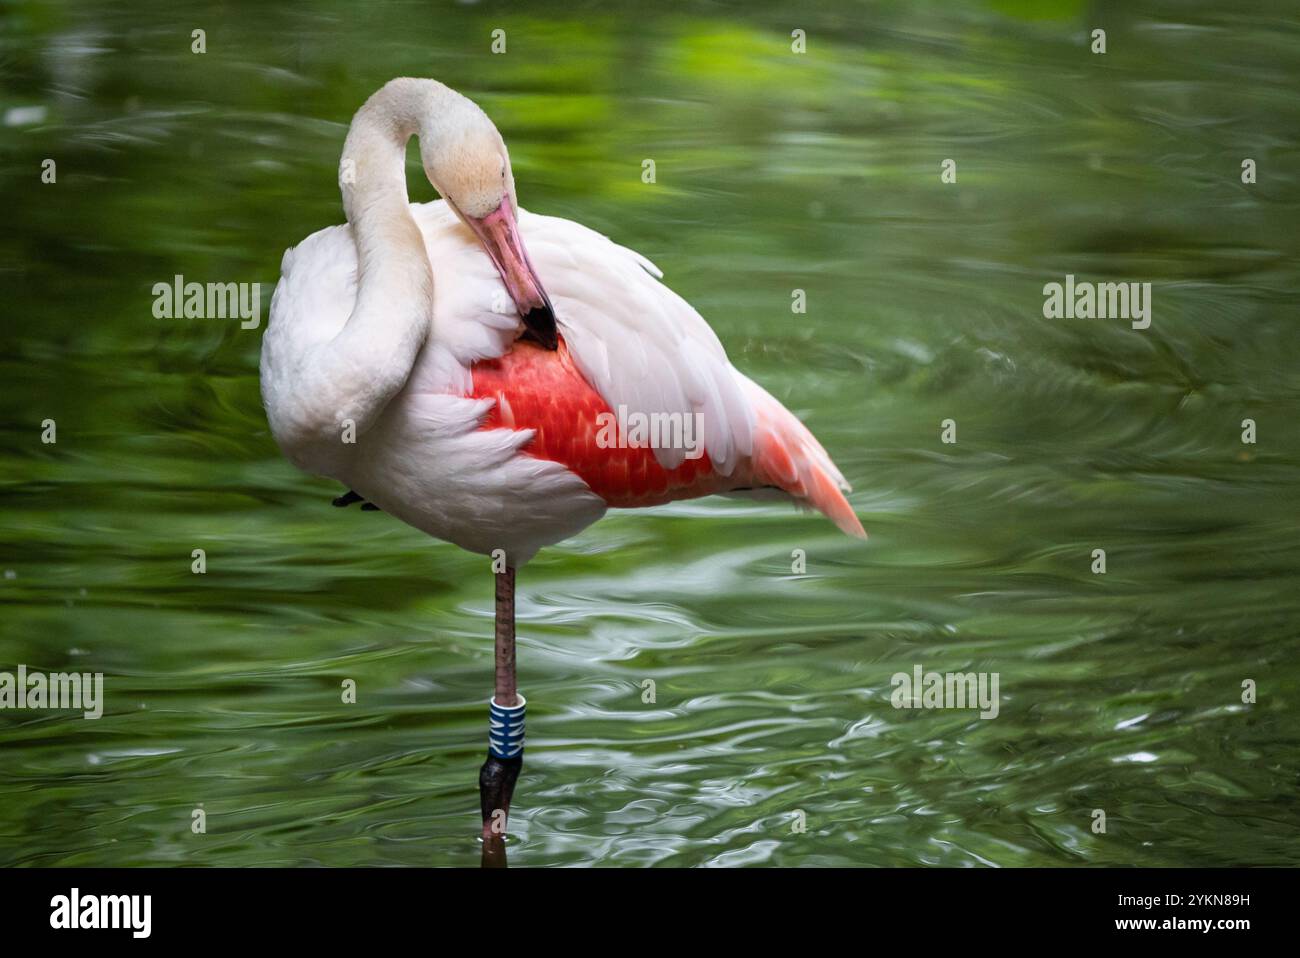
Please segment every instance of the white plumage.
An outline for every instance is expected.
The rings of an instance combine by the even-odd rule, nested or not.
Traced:
[[[291,460],[303,470],[337,479],[389,513],[434,536],[485,554],[502,547],[520,565],[540,548],[572,535],[602,516],[606,506],[571,471],[521,453],[532,433],[501,430],[477,431],[491,400],[468,400],[473,362],[503,356],[520,332],[520,320],[489,257],[444,201],[410,205],[433,271],[433,312],[430,332],[404,384],[369,431],[350,444],[331,434],[324,442],[300,441],[286,430],[276,430],[277,410],[293,405],[299,370],[293,358],[330,343],[345,328],[357,300],[357,246],[347,225],[322,229],[285,253],[263,346],[262,377],[264,398],[276,437]],[[645,413],[701,413],[706,452],[724,475],[752,451],[753,413],[742,384],[713,331],[692,307],[659,281],[660,271],[644,257],[575,222],[519,211],[519,226],[534,265],[553,303],[557,323],[580,370],[610,407]],[[683,449],[655,449],[659,463],[671,469],[682,463]]]

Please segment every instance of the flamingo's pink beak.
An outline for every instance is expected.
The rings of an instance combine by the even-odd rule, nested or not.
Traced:
[[[513,302],[526,327],[525,337],[533,339],[546,349],[557,349],[558,339],[554,314],[549,300],[532,266],[520,236],[512,203],[508,196],[495,211],[482,218],[464,217],[494,263]]]

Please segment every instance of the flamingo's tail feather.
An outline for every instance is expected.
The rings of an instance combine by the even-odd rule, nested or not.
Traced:
[[[803,423],[762,388],[742,374],[738,373],[752,401],[755,415],[753,458],[754,478],[758,484],[777,487],[792,497],[800,504],[806,504],[826,515],[842,532],[866,540],[867,534],[844,494],[852,490],[825,450]]]

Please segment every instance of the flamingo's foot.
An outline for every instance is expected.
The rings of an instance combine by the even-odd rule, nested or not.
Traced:
[[[336,507],[344,508],[360,501],[362,511],[382,511],[379,507],[369,502],[354,491],[350,490],[346,493],[333,499],[331,504]]]

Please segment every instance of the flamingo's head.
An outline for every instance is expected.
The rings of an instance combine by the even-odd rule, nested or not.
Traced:
[[[461,98],[468,108],[442,115],[435,121],[442,135],[421,137],[421,153],[426,175],[454,212],[473,232],[496,267],[507,292],[523,321],[523,336],[533,339],[547,349],[557,348],[557,330],[551,303],[530,261],[519,230],[513,177],[508,153],[499,132],[483,112],[469,100]]]

